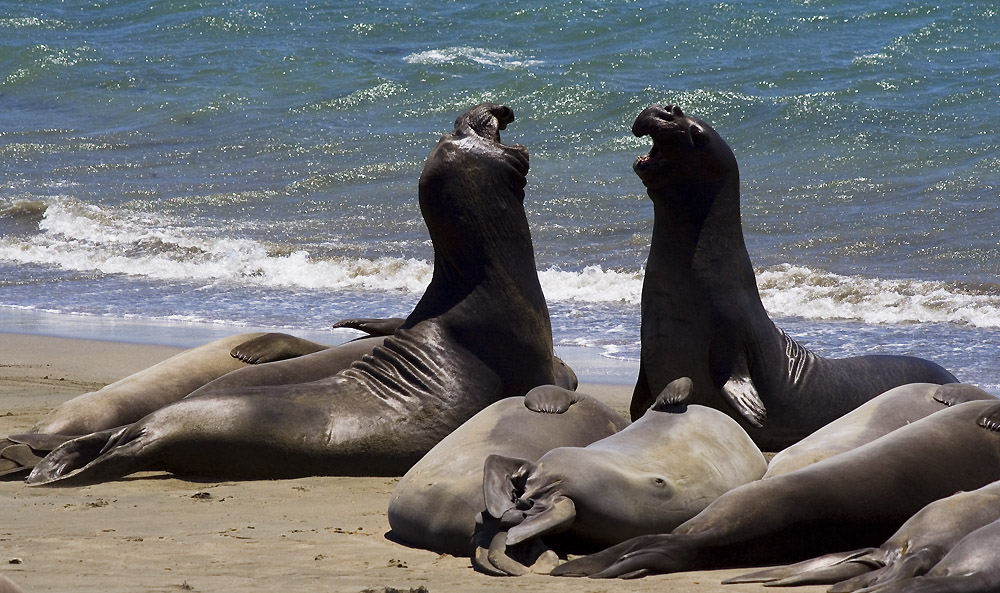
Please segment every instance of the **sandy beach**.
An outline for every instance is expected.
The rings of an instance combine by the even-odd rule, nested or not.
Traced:
[[[114,482],[80,488],[30,488],[17,480],[0,481],[0,571],[30,593],[47,591],[116,593],[190,591],[230,593],[249,591],[350,592],[424,589],[431,593],[482,591],[516,591],[578,593],[665,591],[764,591],[757,585],[720,586],[720,580],[746,571],[734,570],[662,575],[626,582],[532,576],[513,578],[488,577],[473,571],[469,560],[408,547],[390,539],[385,507],[397,479],[320,477],[270,481],[191,481],[149,471]],[[0,333],[0,434],[10,434],[26,429],[60,401],[102,386],[178,352],[178,348]],[[580,390],[596,395],[620,411],[626,411],[631,385],[584,384]],[[795,589],[804,593],[823,591],[824,586]]]

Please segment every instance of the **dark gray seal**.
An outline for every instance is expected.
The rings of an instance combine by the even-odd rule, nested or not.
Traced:
[[[628,421],[615,411],[592,397],[551,385],[535,387],[523,397],[506,398],[487,407],[442,440],[403,476],[390,497],[388,515],[392,538],[414,546],[450,554],[469,556],[477,549],[474,540],[478,515],[485,507],[483,491],[483,471],[486,458],[497,454],[535,460],[551,449],[562,446],[583,446],[615,433],[628,425]]]
[[[834,584],[828,591],[832,593],[843,593],[885,586],[889,583],[909,580],[926,574],[970,534],[1000,519],[1000,482],[994,482],[972,492],[961,492],[929,504],[904,523],[898,531],[879,547],[832,554],[790,565],[755,572],[725,581],[725,583],[743,583],[758,582],[773,586],[785,586],[819,584]]]
[[[599,549],[644,534],[668,532],[694,516],[720,495],[762,477],[767,461],[743,429],[727,415],[710,407],[684,404],[691,393],[691,381],[683,377],[667,386],[647,413],[622,431],[583,447],[566,446],[553,449],[534,462],[493,455],[486,462],[483,484],[487,510],[506,527],[506,537],[491,543],[488,566],[479,566],[487,572],[523,573],[521,569],[508,570],[511,562],[506,548],[555,534],[579,548]]]
[[[825,359],[810,352],[773,325],[761,303],[754,274],[741,229],[738,161],[727,144],[706,122],[684,115],[678,106],[651,106],[640,113],[631,129],[636,136],[652,136],[653,146],[648,154],[637,158],[633,168],[648,190],[654,209],[654,222],[642,293],[641,312],[641,365],[630,409],[634,420],[643,414],[655,397],[670,381],[686,375],[694,381],[694,402],[726,411],[741,422],[761,449],[775,451],[789,445],[891,387],[913,382],[942,383],[956,382],[954,376],[936,364],[916,358],[897,356],[867,356],[843,359]]]
[[[896,387],[872,399],[777,454],[771,459],[764,479],[790,472],[870,442],[910,423],[955,404],[978,400],[996,400],[994,396],[972,385],[959,383],[941,384],[915,383]]]
[[[719,497],[701,513],[669,534],[643,536],[557,567],[551,574],[605,577],[635,577],[647,574],[792,562],[833,551],[879,545],[924,506],[962,490],[974,490],[1000,479],[1000,424],[994,421],[1000,414],[1000,404],[994,401],[973,401],[947,408],[896,430],[868,444],[783,475],[747,484]]]
[[[307,383],[214,390],[167,406],[130,425],[73,439],[52,452],[28,475],[28,484],[79,484],[112,479],[149,467],[178,473],[249,478],[269,478],[311,475],[401,475],[444,437],[490,403],[553,382],[553,350],[548,312],[536,273],[533,250],[523,205],[528,159],[526,148],[501,144],[499,133],[514,117],[507,106],[483,104],[458,117],[454,131],[443,136],[428,157],[419,184],[420,207],[435,249],[432,281],[406,321],[369,354],[334,376]]]
[[[334,328],[350,328],[365,332],[371,336],[375,337],[389,335],[402,324],[405,320],[398,318],[358,318],[340,320],[333,325]],[[554,356],[554,385],[572,391],[578,387],[578,377],[570,366],[557,356]]]

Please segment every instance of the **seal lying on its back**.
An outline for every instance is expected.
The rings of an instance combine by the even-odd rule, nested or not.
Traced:
[[[941,385],[922,383],[913,383],[893,388],[867,402],[774,456],[769,463],[764,479],[790,472],[870,442],[910,423],[942,410],[946,407],[969,401],[996,399],[993,395],[972,385],[959,383]]]
[[[126,427],[76,438],[54,450],[29,474],[28,484],[80,484],[116,478],[141,469],[161,469],[177,473],[267,478],[309,475],[401,475],[443,437],[490,403],[553,382],[553,348],[548,313],[537,275],[523,200],[529,159],[526,148],[501,144],[499,133],[514,117],[507,106],[483,104],[458,117],[454,131],[443,136],[429,156],[420,179],[420,207],[432,239],[435,259],[432,281],[407,321],[369,355],[332,377],[309,383],[217,390],[171,404]]]
[[[455,555],[471,555],[475,548],[473,539],[479,514],[485,507],[483,492],[483,468],[487,456],[499,454],[534,460],[553,448],[563,446],[582,446],[615,433],[629,424],[621,415],[592,397],[547,384],[531,390],[526,396],[507,398],[493,404],[474,416],[440,442],[403,476],[391,495],[388,508],[388,520],[394,537],[412,545]]]
[[[728,583],[762,582],[770,586],[783,586],[837,583],[827,591],[831,593],[846,593],[902,581],[926,574],[969,534],[1000,519],[1000,482],[994,482],[975,491],[958,493],[929,504],[904,523],[898,531],[878,548],[866,548],[849,552],[836,553],[790,565],[755,572],[724,581]]]
[[[654,205],[654,225],[642,292],[641,309],[641,366],[631,405],[632,419],[640,417],[667,383],[685,375],[694,380],[693,402],[726,411],[741,423],[761,449],[774,451],[789,445],[891,387],[913,382],[948,383],[957,379],[934,363],[915,358],[896,356],[868,356],[835,360],[813,355],[773,325],[760,300],[754,273],[741,230],[738,162],[726,142],[706,123],[684,114],[678,106],[651,106],[640,113],[631,129],[636,136],[652,136],[653,147],[647,155],[639,157],[633,166]]]
[[[551,574],[568,576],[633,577],[648,574],[790,562],[833,551],[880,544],[925,505],[961,490],[973,490],[1000,479],[1000,425],[995,420],[1000,412],[997,401],[972,401],[947,408],[860,447],[786,474],[748,484],[720,496],[704,511],[669,534],[638,537],[598,553],[558,566]]]
[[[760,478],[766,469],[765,458],[738,423],[719,411],[699,405],[684,405],[691,392],[691,380],[682,377],[667,386],[647,413],[622,431],[583,447],[562,446],[546,453],[536,463],[493,455],[486,461],[483,484],[488,512],[509,527],[504,538],[491,544],[487,572],[503,572],[510,563],[505,548],[548,535],[562,534],[577,546],[603,547],[643,534],[668,532],[697,514],[721,494]]]

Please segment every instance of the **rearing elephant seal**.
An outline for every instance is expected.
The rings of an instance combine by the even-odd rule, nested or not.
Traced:
[[[727,143],[705,122],[683,114],[679,106],[651,106],[640,113],[631,129],[636,136],[651,136],[654,145],[647,155],[639,157],[633,165],[654,205],[654,222],[641,299],[641,366],[630,409],[633,420],[641,416],[668,382],[686,375],[694,381],[693,402],[723,410],[738,420],[762,449],[775,450],[785,447],[890,388],[907,383],[955,383],[955,377],[936,364],[918,358],[895,356],[867,356],[835,360],[814,355],[773,325],[761,303],[751,262],[743,240],[740,216],[739,172],[736,158]]]
[[[534,257],[523,201],[529,157],[526,148],[501,144],[499,132],[515,118],[507,106],[483,103],[457,118],[454,131],[443,136],[428,157],[420,179],[419,203],[434,246],[434,270],[431,283],[407,320],[368,355],[332,377],[308,383],[220,390],[179,401],[122,428],[79,437],[55,449],[28,475],[28,484],[80,484],[116,478],[148,467],[177,473],[265,478],[310,475],[401,475],[437,442],[490,403],[553,382],[553,349],[548,312],[535,269]]]

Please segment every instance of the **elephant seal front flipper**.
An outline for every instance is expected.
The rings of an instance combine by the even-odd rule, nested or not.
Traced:
[[[364,332],[371,336],[383,336],[392,335],[405,321],[405,319],[399,318],[351,318],[339,320],[332,325],[333,328],[342,328],[353,329]]]
[[[766,417],[766,406],[761,399],[755,386],[744,355],[739,353],[732,374],[722,387],[721,392],[726,401],[749,423],[757,428],[763,428]]]
[[[259,364],[283,360],[301,356],[330,348],[331,347],[283,333],[267,333],[236,345],[231,351],[231,356],[248,364]]]

